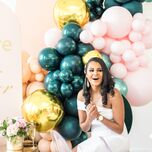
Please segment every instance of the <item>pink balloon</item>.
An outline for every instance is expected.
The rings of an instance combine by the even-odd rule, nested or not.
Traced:
[[[142,43],[143,41],[144,45],[145,43],[146,49],[148,49],[152,48],[152,32],[148,33],[150,34],[143,35]]]
[[[145,17],[143,13],[136,13],[135,15],[134,13],[133,19],[138,19],[143,21],[144,23],[146,19],[145,18]]]
[[[121,61],[121,56],[111,53],[110,54],[110,59],[113,63],[117,63]]]
[[[107,31],[107,35],[112,38],[122,38],[129,34],[129,33],[131,29],[132,19],[133,19],[131,13],[126,9],[122,7],[118,6],[114,6],[109,8],[103,13],[101,20],[102,21],[106,23],[107,25],[108,30]]]
[[[94,39],[93,34],[88,30],[83,30],[80,34],[80,40],[84,43],[91,43]]]
[[[142,32],[143,31],[145,26],[145,22],[142,20],[138,19],[134,19],[132,23],[132,29],[137,32]]]
[[[123,53],[122,58],[125,62],[130,62],[134,60],[136,56],[135,57],[135,53],[131,50],[127,50]]]
[[[104,48],[105,44],[105,42],[104,38],[100,37],[99,38],[95,38],[92,44],[95,49],[99,50],[103,48]]]
[[[121,55],[124,51],[125,49],[123,43],[119,41],[114,41],[111,45],[111,52],[116,55]]]
[[[51,141],[46,140],[42,138],[39,142],[38,145],[38,150],[41,152],[51,152],[50,145],[51,145]]]
[[[127,69],[126,68],[122,63],[116,63],[112,65],[110,69],[111,74],[116,77],[121,79],[125,77],[127,73]]]
[[[45,33],[44,38],[44,42],[47,47],[53,47],[53,49],[61,38],[62,37],[62,33],[61,33],[60,29],[56,28],[53,28],[49,30]]]
[[[142,37],[141,33],[133,31],[132,30],[129,34],[129,40],[133,42],[141,41],[142,39]]]
[[[132,48],[136,55],[137,56],[138,56],[142,55],[145,51],[145,44],[141,41],[136,42],[132,43]]]
[[[139,66],[139,62],[137,58],[132,61],[128,63],[125,63],[126,67],[127,67],[128,71],[133,71],[137,70]]]
[[[96,37],[100,36],[104,36],[105,35],[107,31],[107,27],[106,23],[101,21],[102,20],[97,19],[99,20],[95,20],[94,23],[93,21],[90,27],[90,29],[93,35],[98,36]]]
[[[131,48],[131,42],[127,39],[122,39],[121,42],[123,43],[125,50],[126,50]]]
[[[111,44],[116,40],[108,37],[104,37],[105,39],[105,46],[102,50],[102,52],[106,54],[110,54],[111,52]]]
[[[134,106],[142,106],[148,103],[152,100],[152,71],[150,69],[144,68],[140,68],[136,71],[132,72],[128,72],[127,76],[124,78],[124,82],[125,82],[128,88],[128,92],[126,96],[130,104]]]
[[[148,65],[148,58],[147,60],[148,57],[147,56],[143,54],[144,55],[142,55],[138,57],[139,65],[142,67],[147,67]]]

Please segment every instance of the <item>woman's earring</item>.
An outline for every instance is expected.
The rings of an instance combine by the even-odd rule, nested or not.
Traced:
[[[86,83],[87,87],[90,87],[90,84],[87,78],[86,79]]]

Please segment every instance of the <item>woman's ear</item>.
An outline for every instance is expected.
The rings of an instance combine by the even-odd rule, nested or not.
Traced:
[[[84,70],[84,74],[86,74],[86,66],[85,64]]]

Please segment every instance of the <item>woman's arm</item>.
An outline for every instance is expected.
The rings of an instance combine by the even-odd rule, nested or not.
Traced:
[[[97,117],[99,114],[95,105],[91,103],[87,106],[87,107],[86,111],[80,110],[78,110],[79,122],[81,129],[85,132],[89,131],[91,126],[92,121],[96,118],[97,118]],[[82,92],[81,90],[78,94],[77,99],[82,102],[84,102],[84,98],[82,94]]]
[[[115,89],[115,91],[114,89],[115,93],[113,97],[112,96],[108,97],[109,99],[108,103],[109,102],[110,102],[112,106],[113,118],[113,120],[109,120],[105,118],[102,121],[102,123],[106,125],[107,127],[120,134],[123,132],[124,122],[124,106],[123,99],[121,95],[118,90]]]

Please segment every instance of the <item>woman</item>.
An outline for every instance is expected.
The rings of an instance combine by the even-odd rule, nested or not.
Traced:
[[[73,152],[126,152],[129,150],[128,145],[128,139],[127,132],[126,128],[124,124],[124,106],[122,97],[119,92],[119,91],[114,88],[114,83],[112,78],[104,62],[99,58],[95,57],[90,59],[86,65],[85,70],[85,76],[86,74],[83,90],[79,91],[77,99],[78,110],[80,127],[85,132],[91,131],[91,137],[86,140],[73,149]]]

